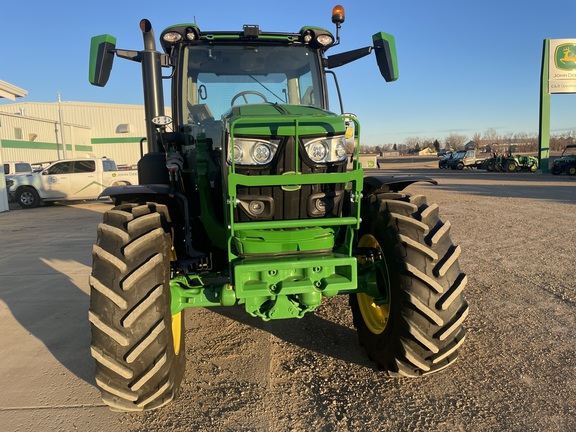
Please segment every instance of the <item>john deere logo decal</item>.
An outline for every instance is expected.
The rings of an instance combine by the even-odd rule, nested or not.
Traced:
[[[556,68],[564,70],[576,70],[576,44],[562,44],[557,46],[554,58]]]

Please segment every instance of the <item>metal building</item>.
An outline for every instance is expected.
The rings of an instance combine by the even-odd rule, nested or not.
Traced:
[[[23,102],[0,105],[0,141],[4,160],[22,160],[32,163],[51,161],[64,158],[83,157],[87,155],[99,157],[105,156],[114,159],[118,165],[135,166],[141,155],[141,141],[146,135],[144,106],[135,105],[111,104],[83,102],[60,102],[48,103]]]
[[[6,98],[14,101],[17,98],[23,97],[29,93],[25,90],[20,88],[6,82],[0,80],[0,98]],[[6,211],[9,209],[6,186],[4,174],[4,168],[0,172],[0,212]],[[4,166],[4,161],[2,152],[1,129],[2,125],[0,117],[0,166]]]

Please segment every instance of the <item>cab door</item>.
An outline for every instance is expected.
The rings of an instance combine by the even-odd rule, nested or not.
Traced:
[[[70,176],[73,168],[71,161],[62,161],[54,164],[42,172],[41,178],[42,186],[46,198],[67,198],[70,193]]]
[[[93,199],[97,197],[102,188],[96,176],[96,164],[95,160],[76,160],[73,164],[73,170],[70,176],[70,194],[69,199]]]

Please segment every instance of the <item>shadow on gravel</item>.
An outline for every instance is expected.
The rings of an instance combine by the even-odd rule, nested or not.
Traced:
[[[375,369],[373,363],[368,359],[359,343],[356,331],[346,326],[328,320],[313,313],[309,313],[300,319],[294,319],[274,320],[266,322],[247,314],[243,308],[239,307],[218,307],[208,308],[210,311],[248,326],[265,331],[286,342],[304,349],[336,359],[371,369]]]

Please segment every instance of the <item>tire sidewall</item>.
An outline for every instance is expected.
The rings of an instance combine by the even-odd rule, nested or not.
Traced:
[[[93,325],[91,346],[106,355],[123,368],[133,370],[133,377],[143,376],[150,367],[163,357],[159,364],[163,365],[147,378],[147,383],[134,391],[139,395],[136,402],[118,395],[132,392],[130,378],[116,374],[103,363],[96,362],[96,379],[117,390],[111,393],[102,387],[103,400],[114,409],[124,411],[140,411],[158,408],[177,396],[185,367],[185,339],[184,312],[180,314],[180,349],[176,355],[172,326],[170,282],[170,262],[171,232],[167,208],[150,203],[141,204],[140,208],[149,207],[150,211],[143,215],[159,214],[159,222],[140,224],[137,215],[132,219],[128,216],[137,205],[119,205],[104,214],[104,224],[99,228],[97,246],[117,258],[100,259],[96,254],[93,260],[92,277],[116,296],[104,295],[107,291],[97,290],[91,284],[90,310],[98,319],[124,336],[127,341],[126,345],[117,343],[108,335]],[[155,296],[153,307],[146,306],[132,323],[125,328],[122,324],[127,315],[136,310],[144,299],[151,295]],[[155,334],[153,342],[126,364],[125,360],[131,348],[146,338],[146,334]],[[133,271],[140,271],[139,281],[125,290],[122,284]],[[160,260],[148,269],[146,265],[147,258],[160,255]],[[149,395],[166,382],[170,385],[151,399]],[[144,242],[139,241],[151,233],[162,232]],[[124,250],[139,242],[134,251],[125,255]],[[122,307],[114,298],[122,297],[126,302]],[[109,266],[111,262],[123,262],[121,266]],[[158,325],[159,321],[163,321],[163,329],[157,332]],[[159,295],[151,294],[161,286]],[[121,231],[126,231],[125,235],[113,235]]]
[[[466,283],[466,277],[460,270],[458,262],[459,248],[453,244],[449,234],[449,224],[440,219],[437,207],[428,206],[423,195],[410,196],[402,193],[382,193],[363,200],[363,220],[358,237],[369,234],[377,240],[388,270],[390,300],[388,310],[388,321],[380,334],[371,333],[360,306],[357,295],[351,294],[350,299],[354,322],[361,343],[371,360],[390,376],[413,377],[435,373],[445,368],[458,357],[458,348],[465,338],[466,331],[461,324],[468,314],[468,304],[460,294]],[[364,280],[365,272],[373,272],[374,268],[363,269],[361,263],[359,268],[360,280]]]
[[[394,370],[399,353],[403,352],[402,338],[408,325],[405,314],[410,314],[407,298],[407,285],[402,275],[406,270],[406,264],[403,258],[403,253],[398,235],[395,229],[390,226],[391,213],[380,211],[377,196],[371,196],[369,204],[364,207],[366,211],[364,212],[363,223],[359,232],[359,238],[367,234],[373,235],[380,245],[387,268],[390,285],[390,308],[387,325],[382,333],[377,335],[370,331],[362,319],[356,320],[356,326],[361,340],[367,341],[364,346],[370,358],[377,361],[381,367],[387,370]],[[350,299],[352,307],[357,306],[358,302],[356,295],[352,295]]]
[[[33,208],[37,207],[40,203],[40,199],[39,195],[35,189],[27,187],[18,190],[15,195],[15,200],[21,207],[26,209]],[[26,199],[30,197],[30,200]]]

